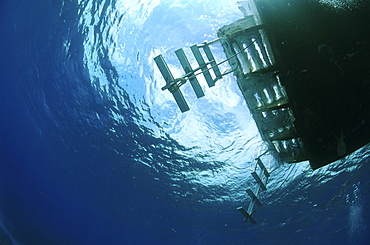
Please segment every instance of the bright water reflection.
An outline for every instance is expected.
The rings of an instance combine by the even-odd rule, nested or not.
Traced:
[[[84,45],[84,65],[88,71],[91,83],[102,100],[108,100],[112,102],[110,109],[113,125],[125,124],[127,120],[120,111],[123,107],[132,111],[134,121],[144,133],[169,142],[176,155],[166,155],[167,166],[153,162],[152,153],[144,148],[144,152],[138,155],[137,162],[160,171],[164,168],[175,186],[182,181],[205,186],[223,187],[231,199],[240,200],[243,196],[240,191],[253,183],[249,176],[249,169],[254,158],[265,150],[255,125],[240,93],[234,78],[230,75],[217,83],[215,87],[209,89],[204,80],[199,78],[201,84],[207,95],[200,99],[196,99],[189,85],[182,88],[191,109],[188,113],[181,114],[171,94],[161,89],[165,82],[154,64],[153,58],[160,53],[164,56],[174,76],[181,76],[182,71],[173,51],[182,47],[188,55],[190,45],[215,39],[217,29],[243,16],[237,7],[237,1],[161,1],[157,0],[147,1],[126,1],[122,0],[90,1],[79,0],[79,30],[85,36]],[[327,167],[313,173],[309,168],[307,163],[302,163],[297,166],[285,166],[275,171],[270,184],[271,191],[278,190],[303,173],[308,177],[324,175],[328,176]],[[222,48],[217,46],[212,50],[217,60],[225,59]],[[279,164],[271,158],[267,162],[269,170],[275,169]],[[145,142],[135,141],[139,149]],[[119,153],[124,149],[114,149]],[[334,175],[339,173],[328,171]],[[330,178],[324,178],[322,183]],[[111,132],[116,132],[112,127]]]
[[[242,17],[234,1],[118,1],[80,0],[77,7],[75,1],[66,1],[60,6],[60,1],[23,1],[16,24],[17,44],[20,51],[16,58],[22,72],[13,87],[23,95],[9,100],[21,104],[41,144],[27,139],[23,142],[25,131],[21,131],[11,142],[19,140],[14,156],[11,176],[2,171],[3,196],[2,203],[9,202],[11,222],[7,225],[14,230],[29,233],[26,237],[48,236],[49,231],[58,233],[58,238],[83,244],[104,244],[105,240],[131,242],[169,239],[168,244],[178,244],[182,240],[194,244],[241,244],[247,240],[254,244],[273,244],[292,243],[311,237],[312,244],[316,244],[330,234],[341,239],[346,235],[350,238],[363,236],[361,228],[366,220],[366,205],[361,200],[369,186],[367,180],[369,151],[366,147],[338,162],[315,171],[310,170],[307,163],[279,166],[271,156],[264,162],[273,171],[268,186],[261,199],[265,206],[255,214],[260,225],[252,226],[241,222],[242,218],[235,208],[240,205],[246,206],[247,198],[244,190],[255,183],[249,174],[252,160],[265,149],[234,80],[231,76],[219,82],[211,89],[201,80],[207,96],[197,100],[188,86],[183,88],[192,111],[181,114],[168,91],[161,91],[164,82],[153,62],[153,57],[161,52],[175,74],[182,74],[173,50],[216,38],[215,31],[220,27]],[[217,59],[223,59],[222,50],[217,46],[213,51]],[[20,125],[28,122],[14,122],[13,131],[17,132]],[[47,18],[39,18],[41,9]],[[59,244],[72,244],[63,240]],[[35,5],[31,12],[27,8]],[[46,159],[40,162],[34,159]]]
[[[181,114],[170,92],[160,90],[165,82],[154,64],[153,58],[160,53],[164,56],[175,76],[180,76],[182,72],[173,52],[179,48],[189,49],[190,45],[215,39],[217,29],[241,17],[235,1],[159,1],[80,1],[80,12],[79,29],[85,35],[84,46],[84,63],[89,72],[89,76],[93,86],[101,97],[109,96],[109,100],[113,101],[112,115],[117,124],[126,122],[117,109],[122,102],[128,108],[127,99],[119,96],[123,91],[129,95],[130,102],[134,103],[137,117],[133,120],[146,132],[157,138],[173,139],[185,149],[176,148],[176,153],[210,167],[201,172],[182,170],[182,174],[193,183],[198,183],[208,186],[224,186],[230,190],[240,185],[247,174],[250,161],[264,148],[255,125],[232,76],[226,77],[213,88],[207,88],[204,80],[199,79],[206,93],[204,98],[196,99],[188,85],[184,87],[184,93],[191,108],[189,112]],[[213,51],[217,60],[225,59],[221,46]],[[177,172],[175,161],[169,165],[173,172]],[[145,165],[151,166],[151,162],[141,161]]]

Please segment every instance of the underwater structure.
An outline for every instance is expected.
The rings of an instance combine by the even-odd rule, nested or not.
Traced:
[[[245,17],[219,29],[217,33],[219,39],[190,47],[199,67],[194,69],[190,64],[182,48],[177,50],[176,54],[183,68],[185,74],[179,78],[174,78],[161,54],[154,59],[166,82],[163,90],[168,89],[173,95],[181,111],[185,112],[190,109],[179,88],[189,80],[197,97],[201,98],[204,94],[196,76],[203,75],[209,87],[214,86],[217,81],[226,75],[233,74],[255,121],[262,139],[268,146],[269,151],[279,160],[289,163],[295,163],[308,160],[312,169],[317,169],[346,156],[370,142],[370,46],[368,38],[370,34],[370,8],[366,0],[358,1],[356,6],[337,7],[318,0],[250,0],[239,2],[239,8]],[[248,221],[255,223],[252,214],[255,206],[262,205],[258,198],[258,192],[265,190],[269,175],[260,158],[256,158],[256,170],[251,173],[257,183],[254,191],[248,188],[247,192],[252,199],[249,209],[238,208]],[[220,62],[216,61],[209,46],[217,42],[221,44],[227,59]],[[219,66],[227,62],[231,69],[221,72]]]

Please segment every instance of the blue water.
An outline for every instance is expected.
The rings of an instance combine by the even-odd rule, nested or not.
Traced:
[[[235,209],[242,205],[246,207],[249,200],[244,190],[254,184],[249,173],[252,160],[265,149],[249,112],[232,76],[224,79],[211,89],[206,88],[206,97],[195,99],[189,86],[183,89],[192,110],[182,115],[168,91],[161,91],[164,82],[153,62],[153,57],[162,53],[175,75],[181,74],[174,53],[176,49],[215,39],[217,29],[242,17],[234,1],[188,0],[150,0],[140,1],[118,0],[37,0],[0,0],[0,116],[0,226],[4,233],[0,239],[3,244],[37,245],[82,244],[344,244],[370,244],[370,215],[369,146],[365,147],[342,160],[316,171],[311,171],[307,162],[291,165],[277,163],[272,157],[266,159],[266,164],[272,173],[268,188],[261,198],[265,205],[255,213],[256,225],[242,222],[243,218]],[[218,60],[223,58],[221,46],[212,50]]]

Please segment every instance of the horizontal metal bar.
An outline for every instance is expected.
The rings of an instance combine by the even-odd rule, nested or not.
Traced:
[[[202,55],[201,54],[197,45],[192,45],[191,48],[192,52],[195,57],[197,62],[202,70],[202,72],[204,76],[209,87],[213,87],[215,85],[211,75],[209,71],[209,69],[207,69],[206,64],[204,60]]]
[[[252,198],[252,202],[256,203],[259,207],[263,206],[263,205],[259,200],[256,195],[255,195],[251,189],[247,189],[246,191],[251,198]]]
[[[250,221],[252,224],[256,224],[257,223],[256,220],[255,221],[253,217],[252,219],[252,214],[254,213],[249,214],[243,207],[238,207],[237,209],[245,218],[244,217],[244,222]]]
[[[175,99],[175,100],[181,111],[181,112],[185,112],[189,110],[191,110],[190,109],[181,91],[180,91],[178,87],[176,90],[172,91],[171,92]]]
[[[215,59],[208,45],[205,45],[203,48],[204,51],[207,57],[207,58],[211,63],[212,68],[215,74],[217,79],[219,79],[223,76],[222,75],[216,62],[215,63]]]
[[[171,84],[174,80],[174,78],[165,61],[164,60],[162,55],[158,55],[158,56],[154,58],[154,60],[156,63],[162,75],[166,82],[166,84]]]
[[[262,181],[260,177],[258,176],[256,172],[253,172],[251,173],[254,178],[259,186],[261,187],[261,189],[266,191],[267,189],[265,185]]]
[[[257,160],[257,163],[259,166],[263,171],[266,177],[269,177],[270,175],[267,170],[260,158],[255,159]]]
[[[186,74],[194,74],[194,71],[193,71],[189,62],[183,50],[184,49],[179,49],[175,51],[176,55],[178,58]],[[199,98],[204,96],[204,93],[196,77],[195,76],[191,76],[190,75],[189,80],[195,93],[198,99]]]
[[[198,47],[204,47],[206,45],[211,45],[217,42],[221,42],[219,41],[222,39],[219,38],[215,39],[209,42],[205,42],[202,44],[198,45]]]
[[[179,87],[176,83],[176,80],[174,79],[172,74],[162,56],[163,55],[159,55],[153,59],[156,63],[160,71],[166,82],[166,86],[161,89],[169,89],[173,96],[174,96],[175,100],[181,111],[181,112],[185,112],[189,110],[189,107],[182,93],[179,89]],[[185,79],[181,80],[178,80],[182,83]]]

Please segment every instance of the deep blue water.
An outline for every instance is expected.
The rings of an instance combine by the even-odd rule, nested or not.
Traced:
[[[249,171],[250,163],[264,148],[252,119],[232,77],[224,79],[199,100],[187,95],[192,110],[181,115],[170,94],[161,91],[164,82],[153,62],[153,56],[163,53],[172,70],[176,68],[174,49],[214,39],[218,28],[242,17],[236,6],[236,1],[183,1],[69,0],[0,0],[0,116],[0,226],[7,235],[0,238],[3,243],[9,239],[15,244],[34,245],[67,244],[370,244],[370,215],[369,146],[365,147],[342,160],[315,171],[310,170],[307,162],[294,165],[279,164],[272,158],[267,160],[269,169],[274,169],[268,188],[261,199],[265,204],[255,215],[257,226],[242,222],[243,218],[235,209],[241,205],[247,206],[249,200],[243,191],[253,183]],[[214,49],[215,56],[223,58],[222,49]],[[185,94],[190,94],[190,89],[185,87]]]

